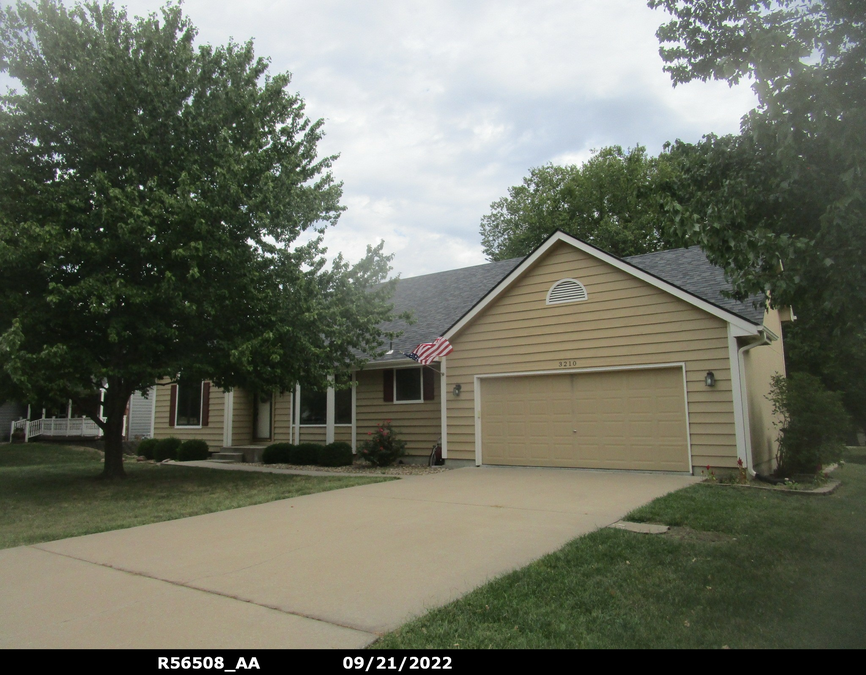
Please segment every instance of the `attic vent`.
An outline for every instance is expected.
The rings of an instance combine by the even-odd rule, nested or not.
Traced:
[[[582,301],[586,300],[588,296],[585,287],[578,281],[574,279],[562,279],[554,284],[550,289],[547,296],[546,304],[557,304]]]

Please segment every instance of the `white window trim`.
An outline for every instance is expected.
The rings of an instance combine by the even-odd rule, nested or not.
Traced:
[[[397,405],[410,404],[424,403],[424,383],[423,368],[426,366],[416,366],[414,367],[394,368],[393,387],[393,403]],[[420,386],[420,399],[414,400],[397,400],[397,371],[399,370],[406,371],[411,370],[419,372]]]
[[[203,427],[201,423],[203,416],[203,405],[204,401],[203,396],[203,392],[204,380],[202,380],[200,384],[200,396],[199,419],[199,424],[197,425],[180,424],[179,421],[178,409],[180,401],[180,390],[181,384],[177,383],[177,393],[174,412],[175,428],[192,429],[202,429]]]
[[[325,428],[329,425],[325,424],[305,424],[307,425],[300,425],[305,428]],[[333,425],[335,428],[340,427],[350,427],[353,426],[349,423],[342,423],[338,424],[336,423]]]
[[[352,387],[353,392],[351,403],[352,408],[351,411],[350,422],[338,423],[335,421],[336,413],[336,389],[330,386],[326,391],[326,423],[308,424],[304,423],[301,419],[301,411],[303,392],[301,386],[296,384],[295,393],[295,398],[296,408],[295,417],[296,423],[294,426],[299,430],[302,428],[314,428],[319,427],[327,429],[330,426],[334,428],[339,427],[350,427],[354,425],[355,407],[355,398],[354,391],[356,387]],[[352,382],[354,382],[354,373]]]

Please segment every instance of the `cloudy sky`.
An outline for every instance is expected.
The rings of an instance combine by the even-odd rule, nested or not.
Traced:
[[[385,240],[386,251],[394,254],[394,273],[405,277],[483,263],[478,224],[492,203],[521,181],[532,166],[583,162],[596,147],[644,145],[654,155],[667,140],[697,141],[704,133],[736,133],[741,118],[756,102],[747,85],[731,89],[724,83],[694,83],[674,89],[662,68],[655,31],[668,15],[647,8],[644,0],[322,0],[243,0],[186,0],[184,10],[199,30],[199,42],[215,44],[253,39],[257,55],[270,57],[272,71],[293,73],[291,88],[305,99],[310,118],[324,118],[326,137],[320,146],[321,154],[340,154],[333,173],[343,183],[346,212],[326,239],[332,253],[341,251],[351,260],[358,260],[367,244]],[[128,0],[130,16],[157,11],[162,1]]]

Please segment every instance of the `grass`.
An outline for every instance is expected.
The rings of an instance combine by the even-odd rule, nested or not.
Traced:
[[[849,453],[848,463],[833,475],[844,482],[833,496],[805,496],[702,484],[668,495],[628,515],[629,520],[675,525],[671,534],[652,536],[610,529],[599,530],[526,567],[483,586],[462,599],[430,613],[380,639],[373,647],[410,649],[513,648],[866,648],[866,452]]]
[[[128,476],[124,481],[104,481],[95,479],[101,470],[101,455],[98,451],[47,444],[0,445],[0,549],[169,520],[386,480],[392,478],[347,476],[319,477],[252,472],[220,471],[209,469],[130,462],[124,465]]]

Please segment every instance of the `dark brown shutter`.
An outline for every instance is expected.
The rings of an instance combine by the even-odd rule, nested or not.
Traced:
[[[209,426],[209,406],[210,386],[210,382],[205,381],[202,386],[202,417],[201,426]]]
[[[435,382],[434,378],[438,376],[438,373],[427,367],[422,368],[423,390],[423,401],[434,401]]]
[[[168,423],[170,427],[174,427],[176,419],[177,395],[177,385],[175,384],[170,386],[170,402],[169,419]]]
[[[394,403],[394,369],[385,369],[383,372],[383,401],[387,403]]]

